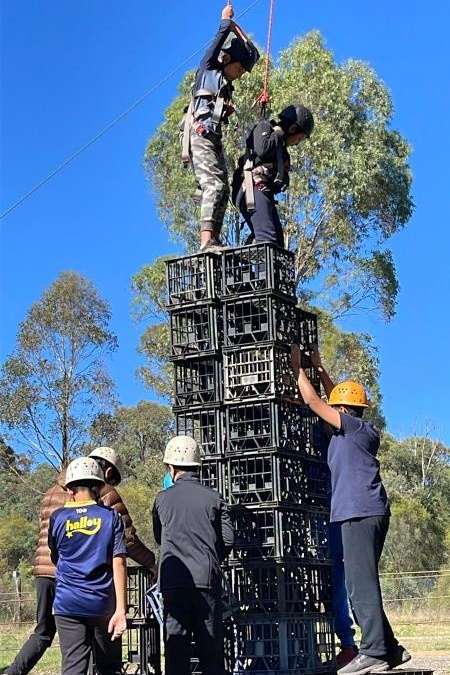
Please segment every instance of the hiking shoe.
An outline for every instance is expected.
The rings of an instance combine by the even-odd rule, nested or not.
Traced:
[[[388,653],[387,659],[389,663],[390,668],[394,668],[400,665],[407,663],[411,659],[411,655],[406,648],[402,645],[398,644],[395,649]]]
[[[354,657],[358,654],[358,647],[354,646],[345,646],[341,647],[340,651],[336,656],[336,664],[339,669],[343,667],[352,661]]]
[[[222,250],[227,247],[222,245],[220,241],[214,238],[212,238],[200,247],[199,252],[202,253],[221,253]]]
[[[364,673],[383,672],[389,670],[389,663],[382,658],[372,657],[365,654],[358,654],[346,665],[338,670],[338,675],[363,675]]]

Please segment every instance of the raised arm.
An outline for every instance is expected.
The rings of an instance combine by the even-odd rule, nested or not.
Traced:
[[[306,405],[322,419],[338,430],[341,426],[341,420],[339,412],[330,406],[324,401],[319,396],[310,382],[302,366],[300,348],[296,345],[292,345],[291,350],[291,363],[297,382],[300,393]]]
[[[311,351],[310,356],[312,364],[317,371],[319,375],[320,380],[325,392],[328,399],[331,392],[334,387],[334,384],[322,364],[318,346],[314,344],[311,347]]]

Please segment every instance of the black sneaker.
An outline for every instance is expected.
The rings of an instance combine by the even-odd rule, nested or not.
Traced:
[[[377,672],[389,671],[389,665],[387,661],[382,658],[378,658],[363,654],[358,654],[348,664],[337,671],[338,675],[363,675],[364,673]]]
[[[388,653],[387,659],[389,663],[390,668],[396,668],[396,667],[406,663],[411,660],[411,655],[406,648],[402,645],[398,644],[395,649]]]

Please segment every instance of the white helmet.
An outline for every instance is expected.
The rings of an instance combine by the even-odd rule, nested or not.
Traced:
[[[109,447],[103,446],[95,449],[89,454],[89,457],[106,460],[109,463],[115,468],[118,474],[118,479],[117,483],[120,483],[122,478],[123,472],[123,466],[119,456],[117,452],[113,449]]]
[[[76,482],[85,480],[98,482],[104,484],[104,480],[103,471],[95,459],[88,457],[82,457],[74,460],[67,466],[65,485],[67,487]]]
[[[196,440],[189,436],[180,435],[173,438],[166,445],[163,461],[165,464],[169,464],[173,466],[200,466],[200,449]]]

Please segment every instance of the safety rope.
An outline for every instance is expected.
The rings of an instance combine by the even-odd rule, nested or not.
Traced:
[[[15,202],[0,214],[0,221],[7,217],[10,213],[14,211],[24,202],[41,189],[58,174],[71,164],[81,155],[104,136],[132,112],[139,106],[151,95],[159,89],[192,60],[193,58],[202,53],[209,44],[209,41],[197,50],[170,72],[161,80],[117,117],[74,153],[57,167],[36,185],[23,195]],[[238,19],[245,15],[262,1],[260,0],[254,0],[246,9],[239,14]],[[227,0],[230,5],[232,0]]]
[[[255,103],[260,103],[260,114],[261,118],[266,117],[267,105],[270,99],[269,92],[269,74],[270,64],[271,42],[273,22],[274,4],[274,0],[271,0],[270,5],[268,25],[268,32],[266,50],[266,61],[265,66],[263,90]]]

